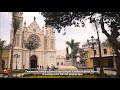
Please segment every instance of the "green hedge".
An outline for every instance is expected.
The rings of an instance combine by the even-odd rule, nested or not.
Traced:
[[[13,70],[13,73],[24,73],[26,71],[23,69],[19,70]]]
[[[100,78],[98,76],[94,75],[86,75],[74,76],[51,76],[53,75],[49,76],[44,76],[40,75],[42,76],[38,75],[31,75],[27,76],[23,76],[19,78]]]

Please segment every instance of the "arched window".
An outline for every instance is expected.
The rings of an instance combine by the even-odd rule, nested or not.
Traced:
[[[63,65],[63,62],[61,62],[61,65]]]
[[[52,38],[52,49],[54,49],[54,42]]]
[[[59,62],[57,62],[57,65],[59,65]]]
[[[52,38],[50,44],[51,49],[54,49],[54,42]]]
[[[15,40],[15,46],[19,46],[19,35],[16,35]]]
[[[45,39],[44,44],[46,50],[47,48],[47,37],[45,37]]]
[[[107,49],[103,49],[104,54],[107,54]]]
[[[16,41],[17,39],[17,46],[19,46],[19,37],[18,35]]]

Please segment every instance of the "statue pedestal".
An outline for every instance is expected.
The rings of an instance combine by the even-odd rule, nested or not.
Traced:
[[[72,64],[72,60],[71,59],[69,60],[65,60],[64,65],[65,66],[74,66]]]

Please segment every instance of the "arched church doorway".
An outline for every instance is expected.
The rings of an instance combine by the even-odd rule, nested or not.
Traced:
[[[30,62],[30,68],[37,68],[37,58],[34,54],[32,57],[31,55]]]
[[[2,60],[2,67],[3,71],[5,67],[5,62],[6,61]]]

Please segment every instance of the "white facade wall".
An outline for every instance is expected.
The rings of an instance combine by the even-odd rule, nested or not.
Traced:
[[[42,30],[41,30],[39,26],[35,20],[27,27],[25,26],[21,26],[22,28],[19,29],[16,34],[19,35],[19,41],[18,39],[19,45],[17,46],[15,46],[13,55],[16,54],[20,55],[20,56],[17,60],[17,67],[19,69],[23,69],[23,65],[25,69],[29,69],[30,67],[30,59],[29,57],[35,55],[37,58],[37,64],[39,67],[40,65],[45,67],[43,68],[46,68],[48,64],[50,67],[52,63],[54,65],[56,66],[56,55],[55,40],[55,34],[50,32],[53,30],[51,29],[53,28],[49,27],[48,26],[47,31],[44,30],[46,29]],[[25,48],[24,44],[23,43],[24,41],[28,41],[28,40],[31,35],[36,36],[41,40],[38,41],[40,45],[39,48],[36,49],[34,53],[34,49],[33,52],[32,50],[30,56],[29,55],[29,50]],[[54,43],[53,44],[54,48],[53,49],[49,48],[51,47],[50,44],[50,40],[51,38],[54,39]],[[15,69],[16,67],[16,58],[13,58],[13,69]],[[17,13],[16,16],[18,16],[18,19],[20,16],[21,21],[21,25],[22,25],[23,21],[23,18],[21,18],[22,13],[20,14]],[[47,39],[47,49],[44,48],[46,47],[44,47],[46,43],[44,41],[45,36],[49,37]],[[10,38],[10,42],[12,42],[13,34],[11,33],[13,33],[11,30]],[[9,59],[9,69],[10,67],[10,57]],[[48,32],[46,33],[43,32]],[[11,52],[10,55],[11,57]],[[22,46],[23,44],[23,48]]]

